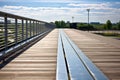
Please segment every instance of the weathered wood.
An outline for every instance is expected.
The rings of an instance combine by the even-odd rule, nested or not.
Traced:
[[[120,41],[118,40],[116,40],[104,37],[98,35],[92,34],[91,33],[77,30],[66,29],[65,31],[69,37],[70,37],[72,41],[74,41],[76,45],[78,45],[79,48],[91,59],[96,66],[100,68],[107,77],[111,80],[120,80]]]
[[[3,68],[0,71],[0,80],[55,80],[56,76],[56,65],[57,51],[58,31],[59,30],[55,29],[44,38],[28,49],[19,56],[12,61]]]
[[[58,30],[56,29],[54,30],[44,38],[38,42],[12,61],[3,68],[0,71],[0,80],[55,80],[56,78],[56,66],[57,60],[56,62],[57,57],[58,37]],[[65,31],[72,41],[85,53],[100,70],[111,80],[120,80],[120,41],[100,36],[86,32],[81,31],[72,29],[66,29]]]

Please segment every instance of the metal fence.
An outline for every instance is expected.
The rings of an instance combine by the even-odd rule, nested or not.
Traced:
[[[16,46],[20,45],[19,46],[23,44],[27,41],[28,42],[33,39],[37,37],[39,37],[39,35],[40,35],[51,30],[55,27],[54,25],[46,22],[33,19],[28,18],[15,15],[3,12],[0,11],[0,56],[1,56],[5,54],[16,47]]]

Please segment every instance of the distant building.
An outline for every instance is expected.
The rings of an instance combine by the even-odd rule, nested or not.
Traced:
[[[100,24],[100,22],[92,22],[89,24]]]
[[[78,22],[73,22],[75,23],[70,23],[70,28],[74,28],[77,29],[77,24],[79,24],[84,23],[82,24],[86,24],[88,23]]]
[[[76,30],[77,27],[77,23],[70,23],[70,28],[75,28]]]

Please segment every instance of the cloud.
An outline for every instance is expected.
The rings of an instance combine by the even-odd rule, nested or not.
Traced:
[[[99,3],[89,4],[79,4],[71,3],[73,4],[68,4],[68,6],[77,7],[84,8],[97,9],[108,9],[111,4],[109,3],[101,3],[97,4]]]
[[[43,2],[52,3],[50,2],[55,3],[70,3],[83,2],[82,0],[0,0],[0,2]]]
[[[35,7],[19,6],[6,6],[8,5],[0,7],[0,10],[6,12],[22,16],[36,19],[44,21],[52,22],[50,21],[60,20],[71,21],[71,17],[73,16],[75,17],[75,21],[80,22],[87,22],[87,13],[86,9],[88,5],[85,4],[83,5],[86,7],[59,7],[61,8],[55,7]],[[107,22],[104,20],[108,20],[109,19],[113,21],[114,22],[116,22],[120,20],[120,15],[119,17],[120,11],[120,9],[112,8],[111,8],[106,5],[102,4],[100,5],[104,5],[105,9],[104,11],[104,8],[100,8],[98,6],[96,9],[98,8],[102,10],[100,11],[101,10],[96,10],[94,9],[90,11],[90,21],[94,21]],[[90,4],[89,5],[89,6],[93,7],[94,6]],[[96,6],[98,5],[93,5],[95,6]],[[81,6],[80,4],[79,6]],[[96,19],[97,17],[97,21]]]
[[[51,19],[54,20],[58,18],[60,19],[61,18],[62,20],[61,16],[65,16],[64,17],[68,15],[70,16],[69,12],[70,13],[72,14],[72,13],[71,9],[65,8],[58,8],[44,7],[32,7],[18,6],[2,6],[4,7],[0,7],[0,10],[6,12],[18,15],[22,15],[21,16],[33,18],[41,20],[50,21]],[[66,11],[67,10],[69,11]]]
[[[72,0],[35,0],[35,2],[70,2],[74,0]]]

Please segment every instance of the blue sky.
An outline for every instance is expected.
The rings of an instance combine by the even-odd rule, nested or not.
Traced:
[[[0,0],[0,11],[2,11],[14,14],[19,15],[36,19],[50,22],[53,21],[57,20],[61,20],[70,21],[71,23],[72,17],[73,15],[74,17],[74,22],[87,22],[87,13],[86,9],[90,8],[90,22],[99,22],[104,23],[108,20],[110,20],[114,23],[118,22],[120,19],[120,0]]]

